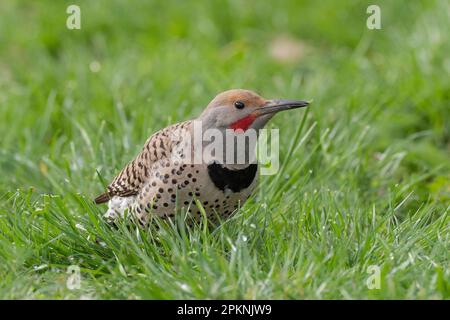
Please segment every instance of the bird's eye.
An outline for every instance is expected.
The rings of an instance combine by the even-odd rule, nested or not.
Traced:
[[[234,104],[234,106],[238,109],[242,109],[246,106],[245,105],[242,101],[236,101]]]

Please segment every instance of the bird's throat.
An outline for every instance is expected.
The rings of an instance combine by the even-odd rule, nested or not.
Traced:
[[[256,119],[258,117],[252,114],[249,114],[249,115],[231,124],[230,127],[232,129],[235,131],[239,130],[246,131],[253,123]]]

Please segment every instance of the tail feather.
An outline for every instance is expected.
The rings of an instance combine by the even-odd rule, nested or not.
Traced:
[[[101,204],[107,202],[111,199],[110,194],[109,196],[108,192],[106,192],[102,194],[95,198],[94,202],[97,204]]]

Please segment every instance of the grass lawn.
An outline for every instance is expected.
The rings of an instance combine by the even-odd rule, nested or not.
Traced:
[[[380,1],[382,29],[369,31],[366,26],[368,1],[187,1],[53,1],[0,1],[0,298],[7,299],[118,299],[241,298],[252,299],[450,299],[450,235],[449,231],[450,183],[450,4],[446,1]],[[281,171],[275,176],[262,176],[259,189],[229,221],[212,231],[197,225],[192,229],[161,222],[160,230],[108,226],[101,218],[106,206],[95,206],[91,200],[103,190],[101,177],[108,181],[140,150],[148,135],[169,124],[196,117],[217,92],[232,88],[249,88],[265,96],[315,100],[309,109],[277,115],[268,128],[280,128]],[[67,5],[78,4],[81,9],[81,30],[66,29]],[[72,291],[66,285],[68,266],[75,265],[81,269],[81,287]],[[367,287],[372,270],[380,270],[379,290]]]

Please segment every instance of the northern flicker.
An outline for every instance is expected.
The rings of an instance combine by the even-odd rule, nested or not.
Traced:
[[[235,212],[251,195],[257,184],[258,164],[247,156],[244,162],[236,163],[236,154],[240,152],[248,152],[250,147],[231,149],[234,154],[231,160],[225,156],[226,152],[214,152],[208,157],[196,157],[193,139],[199,127],[203,132],[210,130],[225,134],[230,132],[236,136],[244,134],[251,129],[257,134],[277,112],[307,106],[309,102],[298,100],[274,99],[268,101],[250,90],[234,89],[219,93],[208,105],[197,119],[175,124],[160,130],[148,138],[142,150],[115,178],[107,188],[107,191],[95,199],[96,204],[108,202],[108,209],[104,218],[113,222],[127,211],[145,225],[153,215],[161,217],[174,217],[180,210],[189,213],[193,219],[201,219],[201,205],[212,222],[225,219]],[[201,147],[206,143],[202,140]],[[229,147],[230,143],[223,148]]]

